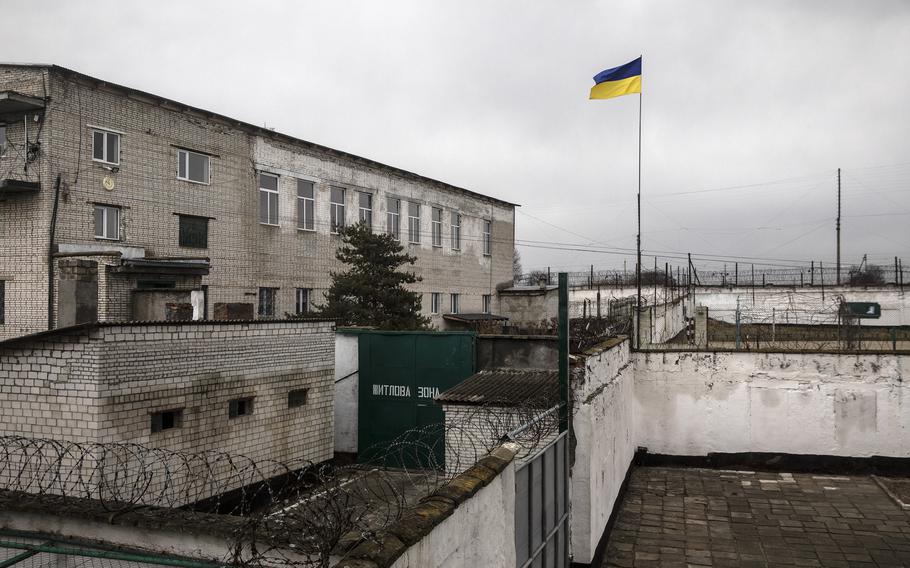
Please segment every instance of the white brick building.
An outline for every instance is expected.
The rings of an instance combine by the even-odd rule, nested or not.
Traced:
[[[377,231],[394,232],[418,260],[414,269],[424,280],[412,287],[423,295],[423,311],[442,327],[442,313],[498,312],[496,286],[511,282],[515,205],[393,167],[318,145],[140,91],[107,83],[54,65],[0,65],[0,339],[90,320],[113,321],[144,319],[245,319],[297,313],[319,304],[330,283],[329,271],[342,269],[333,256],[340,241],[332,226],[367,219]]]
[[[131,442],[148,447],[191,452],[214,450],[249,456],[253,459],[325,461],[333,456],[334,323],[327,321],[274,321],[242,322],[107,323],[87,324],[0,341],[0,402],[5,410],[0,417],[0,434],[86,442]]]

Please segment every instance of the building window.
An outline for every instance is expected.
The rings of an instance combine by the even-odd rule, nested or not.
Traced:
[[[459,314],[459,294],[454,293],[450,295],[450,313],[455,314]]]
[[[409,242],[417,244],[420,243],[420,205],[417,203],[409,202],[408,207],[408,220]]]
[[[120,135],[113,132],[98,130],[93,130],[93,146],[92,151],[93,161],[101,162],[115,165],[119,165],[120,161]]]
[[[311,290],[306,288],[296,288],[296,314],[300,315],[309,313],[310,309],[310,296]]]
[[[451,212],[451,232],[452,250],[460,250],[461,234],[461,215],[456,212]]]
[[[436,314],[440,313],[441,293],[433,292],[430,298],[430,311],[432,314]]]
[[[300,407],[307,403],[308,393],[308,389],[304,388],[302,389],[298,389],[292,390],[288,392],[288,408]]]
[[[276,312],[276,305],[278,288],[271,288],[264,287],[259,288],[258,301],[258,315],[261,317],[274,317]]]
[[[0,279],[0,325],[5,324],[5,294],[6,282]]]
[[[483,220],[483,254],[486,256],[490,256],[492,253],[492,222],[488,220]]]
[[[0,158],[6,155],[7,138],[6,135],[6,124],[0,123]]]
[[[178,160],[178,170],[177,175],[178,179],[195,183],[210,184],[210,156],[192,151],[179,149],[177,152]]]
[[[183,409],[176,409],[160,412],[156,412],[151,415],[151,432],[154,433],[182,427]]]
[[[363,223],[368,227],[372,228],[372,194],[364,192],[359,192],[358,196],[359,202],[359,221]]]
[[[330,215],[331,233],[337,233],[345,227],[345,189],[336,187],[330,188]]]
[[[120,208],[114,206],[94,205],[94,225],[95,237],[99,239],[116,240],[120,240]]]
[[[431,221],[432,243],[433,247],[442,247],[442,224],[443,210],[440,208],[433,207],[431,211]]]
[[[265,173],[259,173],[259,192],[260,214],[259,223],[269,225],[278,225],[279,189],[279,177],[274,175]]]
[[[490,314],[491,312],[492,301],[491,295],[482,295],[482,310],[484,314]]]
[[[297,179],[298,229],[310,231],[315,231],[315,199],[314,182],[307,180]]]
[[[248,397],[229,401],[229,418],[233,419],[242,416],[252,415],[253,411],[253,397]]]
[[[208,218],[188,215],[178,215],[179,221],[179,246],[183,247],[198,248],[207,248]]]
[[[397,241],[400,240],[400,209],[401,203],[400,199],[392,198],[387,198],[387,233]]]

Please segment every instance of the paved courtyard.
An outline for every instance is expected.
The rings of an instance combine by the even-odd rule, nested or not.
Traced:
[[[746,567],[797,566],[846,567],[910,567],[910,510],[901,509],[869,476],[844,476],[713,470],[686,468],[641,467],[634,470],[617,519],[608,543],[604,567],[693,566]]]

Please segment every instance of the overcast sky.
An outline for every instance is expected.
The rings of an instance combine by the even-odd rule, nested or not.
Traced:
[[[53,63],[377,160],[520,204],[516,232],[525,269],[633,266],[634,257],[614,253],[635,247],[638,96],[589,102],[593,74],[643,55],[643,248],[676,265],[676,253],[766,258],[779,265],[809,258],[833,263],[835,254],[836,170],[843,167],[843,249],[846,264],[866,254],[880,262],[901,254],[910,263],[910,1],[701,2],[512,1],[216,2],[97,2],[0,0],[4,22],[2,58],[8,61]]]

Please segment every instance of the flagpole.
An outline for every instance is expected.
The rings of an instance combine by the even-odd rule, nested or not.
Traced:
[[[637,290],[637,302],[635,331],[636,335],[635,340],[635,344],[636,348],[640,348],[641,329],[640,330],[641,298],[641,267],[642,263],[641,242],[641,153],[642,95],[639,91],[639,120],[638,143],[638,182],[637,205],[637,268],[636,272]]]

